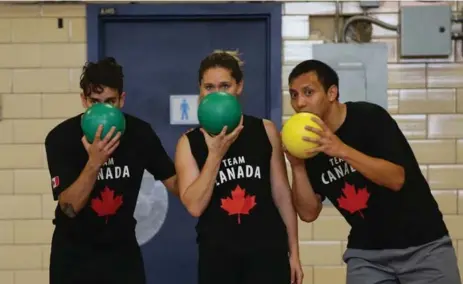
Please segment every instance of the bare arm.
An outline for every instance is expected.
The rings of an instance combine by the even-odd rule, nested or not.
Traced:
[[[57,199],[61,209],[68,217],[73,218],[85,205],[96,181],[100,167],[104,164],[118,146],[121,133],[118,133],[111,139],[115,131],[114,126],[101,141],[100,137],[103,129],[101,125],[97,130],[93,144],[89,144],[85,137],[82,138],[82,142],[89,155],[87,163],[77,178],[75,168],[71,166],[68,160],[74,150],[67,148],[66,144],[61,143],[63,139],[62,134],[52,131],[46,136],[45,144],[48,166],[53,183],[53,197]]]
[[[60,194],[58,199],[61,210],[69,217],[71,218],[75,217],[80,210],[84,207],[88,200],[89,196],[92,191],[98,174],[99,168],[98,166],[92,165],[89,161],[83,170],[80,175],[74,183],[66,189]]]
[[[318,119],[314,119],[321,127],[323,131],[315,130],[322,138],[314,140],[321,145],[311,150],[316,151],[322,151],[329,156],[338,157],[342,159],[358,171],[365,177],[378,185],[388,188],[393,191],[398,191],[402,188],[406,178],[405,171],[406,165],[410,165],[410,160],[413,159],[413,153],[408,144],[408,142],[395,121],[385,109],[376,105],[370,105],[368,110],[367,117],[372,121],[364,126],[362,138],[370,143],[370,151],[375,154],[375,158],[361,152],[346,144],[330,130],[324,122]],[[377,129],[377,125],[381,125],[381,130]]]
[[[179,197],[179,190],[178,188],[177,175],[173,176],[164,180],[162,180],[162,182],[169,192],[173,194],[174,196]]]
[[[404,167],[385,160],[383,159],[371,157],[360,152],[346,145],[343,154],[341,158],[344,160],[368,179],[379,185],[383,186],[392,190],[393,191],[398,191],[402,188],[405,181],[405,172]]]
[[[271,160],[271,175],[272,195],[275,203],[285,224],[287,229],[290,254],[299,257],[298,235],[297,216],[292,202],[290,185],[289,184],[283,150],[281,144],[280,136],[274,124],[270,121],[264,119],[264,125],[273,148]]]
[[[315,193],[308,177],[304,163],[300,163],[302,164],[292,165],[292,193],[293,201],[299,216],[303,221],[307,222],[311,222],[315,221],[318,217],[323,207],[321,195]]]
[[[164,185],[170,193],[179,198],[179,192],[178,190],[176,173],[174,163],[167,153],[160,139],[157,134],[150,125],[145,125],[146,127],[143,132],[143,136],[142,140],[145,144],[144,148],[146,149],[144,156],[146,162],[145,166],[147,171],[151,173],[156,180],[160,180]]]
[[[200,173],[197,164],[191,152],[190,145],[188,139],[185,135],[182,135],[177,145],[175,160],[175,164],[178,180],[179,195],[182,202],[192,216],[199,217],[203,212],[209,203],[211,198],[217,174],[220,167],[221,158],[217,156],[209,154]]]

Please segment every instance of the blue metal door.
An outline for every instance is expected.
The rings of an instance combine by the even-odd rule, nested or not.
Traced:
[[[189,15],[176,16],[150,17],[146,16],[147,6],[143,4],[136,14],[132,4],[125,9],[131,16],[123,17],[120,13],[125,10],[117,7],[119,14],[102,19],[101,14],[97,27],[91,26],[93,14],[89,13],[89,59],[94,61],[98,57],[113,56],[123,65],[125,76],[126,105],[123,111],[137,116],[151,123],[169,154],[173,159],[176,144],[180,135],[192,126],[170,125],[169,105],[171,94],[198,94],[198,69],[200,60],[215,49],[228,49],[239,50],[245,63],[245,81],[242,101],[245,112],[252,115],[274,119],[279,125],[281,107],[279,99],[281,93],[280,84],[271,81],[278,80],[281,85],[281,72],[276,72],[273,76],[270,70],[276,66],[281,69],[279,58],[272,62],[271,38],[269,17],[213,15],[209,10],[193,17]],[[197,220],[190,216],[177,198],[168,196],[168,211],[163,223],[156,235],[142,246],[143,255],[149,284],[196,284],[196,270],[197,262],[195,225]],[[98,29],[97,44],[91,42],[92,29]],[[155,12],[170,10],[164,6],[156,6]],[[101,6],[92,10],[94,16],[102,11]],[[230,8],[229,4],[220,10]],[[278,27],[278,41],[281,45]],[[189,8],[180,8],[182,12]]]

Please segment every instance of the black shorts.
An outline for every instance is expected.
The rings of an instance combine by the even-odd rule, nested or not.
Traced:
[[[227,249],[222,249],[214,247],[206,247],[199,245],[198,284],[254,284],[258,283],[273,284],[290,284],[291,278],[289,259],[287,250],[281,249],[262,249],[244,252]]]
[[[50,259],[50,271],[49,269],[50,284],[103,284],[107,283],[116,284],[146,284],[145,274],[142,256],[139,250],[133,249],[93,250],[88,248],[76,247],[71,248],[62,246],[60,247],[53,247]]]

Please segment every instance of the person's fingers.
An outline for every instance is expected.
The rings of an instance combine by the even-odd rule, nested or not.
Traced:
[[[118,142],[121,140],[119,140],[121,136],[121,132],[119,132],[108,142],[110,143],[106,144],[105,149],[107,151],[109,151],[110,148]]]
[[[110,155],[116,150],[120,143],[119,139],[118,141],[114,142],[116,143],[110,147],[107,152],[108,154],[109,155]]]
[[[113,136],[115,131],[116,131],[116,127],[112,126],[114,127],[111,127],[110,131],[107,133],[103,140],[103,143],[106,144],[111,140]]]
[[[101,135],[103,130],[103,126],[104,125],[100,124],[97,129],[96,133],[95,134],[94,142],[96,141],[100,141],[101,139]]]
[[[90,148],[91,144],[90,144],[85,136],[86,135],[84,135],[81,140],[83,145],[86,150],[88,150]]]
[[[218,136],[224,137],[228,134],[227,133],[228,126],[224,126],[222,130]]]

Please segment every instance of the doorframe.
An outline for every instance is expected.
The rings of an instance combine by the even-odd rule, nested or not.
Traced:
[[[145,4],[141,3],[127,4],[87,4],[86,30],[87,32],[87,56],[89,61],[96,61],[101,58],[103,50],[104,38],[101,33],[105,22],[131,20],[136,19],[140,20],[161,19],[189,19],[193,18],[208,19],[225,19],[229,18],[238,19],[265,19],[267,24],[268,41],[267,45],[270,51],[267,60],[269,67],[267,71],[268,83],[261,95],[269,94],[269,103],[266,112],[269,116],[268,119],[272,120],[280,130],[282,123],[282,4],[277,2],[275,3],[247,3],[187,4],[183,3],[179,4],[159,4],[153,3]]]

